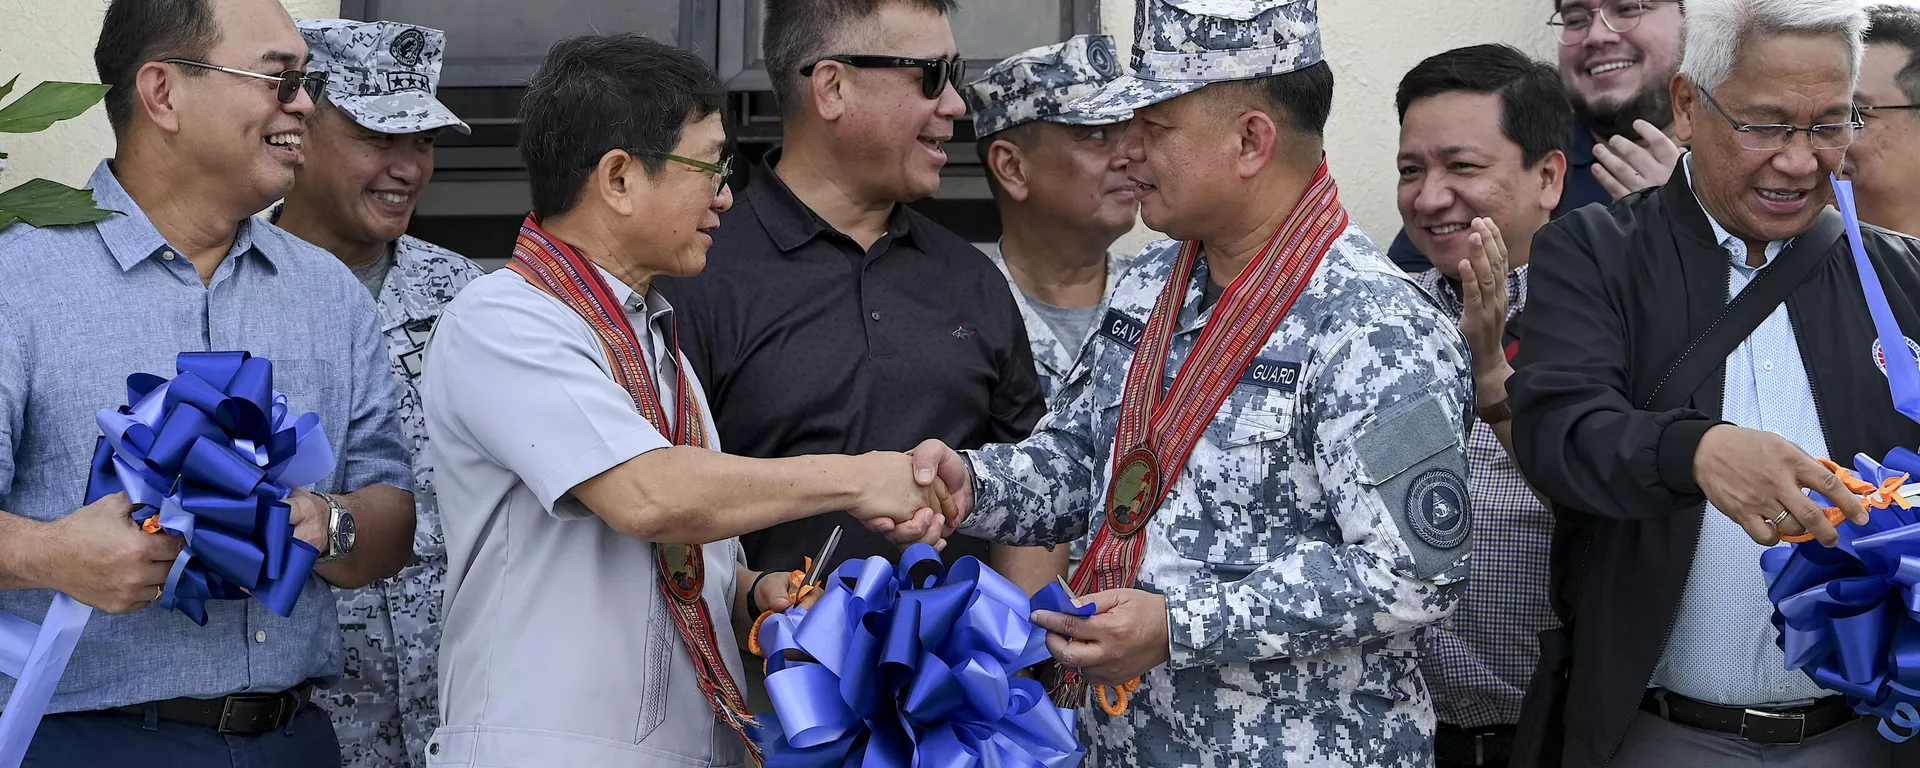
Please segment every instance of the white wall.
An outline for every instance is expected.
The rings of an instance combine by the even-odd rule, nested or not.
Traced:
[[[0,84],[17,73],[21,75],[14,97],[45,80],[98,82],[92,58],[107,0],[5,0],[0,3]],[[0,173],[0,189],[10,188],[38,176],[74,186],[83,185],[99,161],[112,153],[112,135],[102,107],[97,106],[79,118],[56,124],[45,132],[25,135],[0,134],[0,150],[9,154],[8,169]],[[295,17],[337,17],[339,0],[281,0]]]
[[[1506,43],[1552,63],[1558,47],[1544,22],[1553,9],[1548,0],[1439,0],[1430,3],[1407,0],[1319,0],[1322,32],[1336,82],[1334,105],[1327,132],[1327,152],[1344,204],[1356,221],[1384,249],[1401,226],[1394,200],[1398,126],[1392,100],[1400,78],[1423,58],[1455,47],[1490,42]],[[1132,49],[1134,3],[1128,0],[1105,0],[1102,4],[1103,29],[1115,37],[1120,51]],[[1136,249],[1156,236],[1142,226],[1120,243],[1123,249]]]

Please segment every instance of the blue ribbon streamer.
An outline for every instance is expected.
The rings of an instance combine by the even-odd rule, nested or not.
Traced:
[[[1920,367],[1900,328],[1889,304],[1883,287],[1866,253],[1860,231],[1860,222],[1851,181],[1830,177],[1835,197],[1835,203],[1843,218],[1852,256],[1862,285],[1863,294],[1878,336],[1895,410],[1920,423]]]
[[[846,562],[830,576],[825,593],[811,608],[796,608],[769,618],[760,631],[766,655],[767,688],[776,711],[759,716],[753,736],[764,750],[766,768],[823,768],[845,766],[880,768],[963,768],[974,765],[1061,768],[1077,765],[1085,753],[1075,734],[1075,712],[1054,706],[1038,682],[1012,674],[1047,658],[1046,631],[1029,622],[1031,610],[1062,608],[1079,615],[1091,615],[1092,606],[1076,608],[1057,585],[1031,600],[1018,587],[972,557],[962,558],[948,570],[931,547],[915,544],[896,566],[879,557]]]
[[[1920,731],[1920,591],[1920,514],[1896,505],[1873,510],[1867,525],[1839,524],[1839,544],[1831,549],[1813,542],[1767,549],[1760,560],[1775,609],[1773,620],[1788,668],[1803,670],[1820,687],[1843,694],[1857,713],[1883,718],[1878,731],[1890,741],[1904,742]],[[1864,246],[1851,182],[1832,178],[1836,206],[1840,211],[1865,300],[1878,337],[1895,410],[1920,422],[1920,364],[1907,344]],[[1857,476],[1879,488],[1889,479],[1904,474],[1920,480],[1920,455],[1904,447],[1892,450],[1881,463],[1863,454],[1854,458]],[[1814,491],[1807,494],[1825,507],[1833,503]]]
[[[273,392],[271,362],[244,352],[180,353],[174,380],[137,372],[127,378],[129,405],[97,412],[101,429],[84,497],[87,504],[124,490],[135,507],[136,523],[158,516],[161,529],[188,539],[173,565],[158,605],[164,610],[178,610],[204,626],[207,600],[255,598],[279,615],[289,617],[320,553],[294,536],[285,499],[292,489],[320,481],[333,471],[336,459],[315,413],[289,418],[286,396]],[[90,607],[57,593],[40,624],[0,612],[0,672],[17,680],[0,719],[0,766],[18,767],[91,613]]]

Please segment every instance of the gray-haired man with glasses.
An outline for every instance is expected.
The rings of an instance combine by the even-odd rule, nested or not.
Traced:
[[[1875,454],[1920,440],[1920,426],[1892,411],[1879,350],[1827,180],[1861,130],[1853,99],[1868,16],[1855,0],[1688,0],[1684,63],[1670,87],[1677,137],[1691,148],[1667,184],[1628,195],[1608,210],[1586,208],[1549,224],[1537,236],[1519,372],[1510,379],[1517,458],[1529,482],[1556,502],[1554,600],[1565,627],[1542,634],[1542,660],[1523,713],[1516,763],[1581,766],[1881,766],[1891,764],[1890,745],[1837,694],[1786,668],[1758,560],[1764,548],[1807,532],[1826,546],[1838,540],[1835,528],[1803,491],[1816,489],[1858,522],[1866,513],[1815,458]],[[1920,241],[1866,225],[1863,246],[1889,296],[1920,292]],[[1920,328],[1920,313],[1896,301],[1899,324]]]

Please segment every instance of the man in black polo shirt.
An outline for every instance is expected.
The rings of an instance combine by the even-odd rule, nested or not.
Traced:
[[[679,313],[685,354],[706,388],[723,445],[732,453],[756,457],[909,449],[930,436],[968,447],[1023,439],[1044,411],[1027,337],[1006,281],[988,259],[964,240],[902,204],[935,193],[954,121],[964,113],[956,47],[947,18],[953,0],[894,0],[877,4],[840,0],[779,0],[765,5],[764,53],[784,122],[783,147],[758,168],[717,231],[707,271],[695,278],[659,282]],[[833,561],[899,552],[882,538],[837,511],[741,537],[750,563],[767,570],[798,569],[837,525],[846,529]],[[946,556],[988,554],[984,541],[955,537]]]

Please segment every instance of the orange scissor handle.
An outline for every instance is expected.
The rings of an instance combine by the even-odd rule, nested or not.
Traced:
[[[806,573],[812,569],[813,559],[807,556],[802,569],[793,571],[789,574],[787,592],[791,605],[806,605],[806,599],[824,593],[818,585],[805,583]],[[772,610],[765,610],[755,620],[748,637],[748,650],[755,655],[764,657],[759,638],[760,628],[768,618],[776,613]]]
[[[1128,708],[1131,694],[1139,689],[1142,681],[1137,677],[1115,686],[1101,685],[1095,685],[1094,690],[1096,700],[1100,708],[1109,715],[1117,717],[1125,713]],[[1109,696],[1110,692],[1117,697],[1117,701],[1111,700]]]
[[[1849,470],[1826,458],[1818,458],[1819,462],[1838,477],[1849,492],[1859,496],[1862,504],[1869,510],[1884,509],[1894,506],[1910,508],[1909,504],[1899,490],[1908,479],[1908,475],[1887,478],[1879,487],[1857,477]],[[1831,524],[1837,526],[1847,519],[1837,507],[1830,506],[1822,510]],[[1802,543],[1813,540],[1815,536],[1811,532],[1795,535],[1781,535],[1782,540],[1793,543]]]

